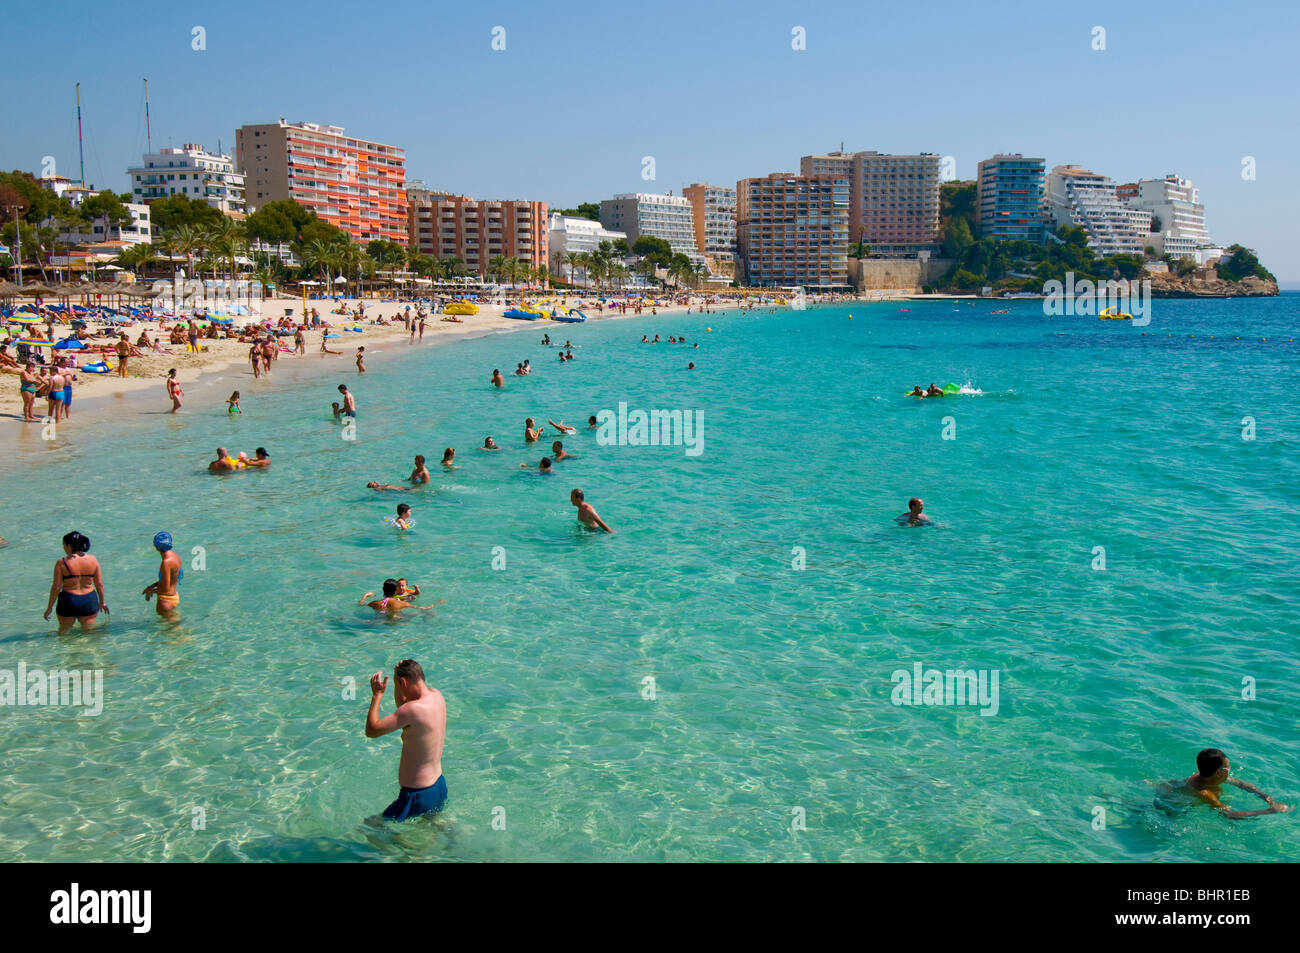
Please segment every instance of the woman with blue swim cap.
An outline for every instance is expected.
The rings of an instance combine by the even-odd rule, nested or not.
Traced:
[[[178,584],[183,577],[183,570],[180,558],[174,550],[174,543],[171,534],[163,530],[155,535],[152,543],[161,556],[161,562],[158,581],[145,588],[143,594],[147,602],[153,596],[158,597],[155,606],[158,615],[168,619],[174,619],[179,606]]]

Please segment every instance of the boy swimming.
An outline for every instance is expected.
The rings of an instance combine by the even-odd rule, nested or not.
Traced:
[[[1230,777],[1230,764],[1224,752],[1216,748],[1208,748],[1200,751],[1196,756],[1197,772],[1180,783],[1176,779],[1165,782],[1161,785],[1161,794],[1180,794],[1212,807],[1228,819],[1239,819],[1291,811],[1290,806],[1277,802],[1253,785]],[[1223,804],[1220,798],[1221,786],[1226,783],[1242,789],[1261,798],[1270,807],[1262,810],[1246,812],[1234,810]]]

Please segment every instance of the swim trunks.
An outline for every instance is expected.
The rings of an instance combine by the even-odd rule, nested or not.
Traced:
[[[62,392],[64,405],[70,405],[72,397],[71,386],[64,388]]]
[[[401,821],[425,814],[440,812],[444,806],[447,798],[447,786],[443,775],[433,785],[420,789],[401,787],[398,798],[383,812],[383,818],[387,820]]]
[[[100,610],[100,605],[98,597],[94,591],[82,594],[77,594],[61,591],[58,596],[56,607],[57,615],[67,618],[80,618],[96,615]]]
[[[63,402],[64,390],[60,389],[58,390],[53,390],[48,393],[48,400],[55,402]]]
[[[344,411],[343,414],[344,416],[352,418],[356,418],[356,411]]]

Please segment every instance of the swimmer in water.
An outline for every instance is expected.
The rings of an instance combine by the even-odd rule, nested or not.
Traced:
[[[227,472],[238,469],[237,461],[229,456],[226,447],[218,447],[216,453],[216,459],[210,462],[208,466],[208,471],[212,473]]]
[[[1277,802],[1253,785],[1230,777],[1230,764],[1224,752],[1216,748],[1207,748],[1199,752],[1196,758],[1198,771],[1180,783],[1177,779],[1164,782],[1161,786],[1161,792],[1167,794],[1180,794],[1212,807],[1228,819],[1239,819],[1291,811],[1290,806]],[[1221,786],[1226,783],[1240,788],[1261,798],[1269,807],[1263,810],[1244,812],[1229,808],[1220,800]]]
[[[908,396],[924,397],[927,396],[925,391],[918,385],[916,385],[911,392],[909,392]]]
[[[334,422],[340,422],[342,417],[342,410],[340,404],[336,402],[332,402],[332,413]]]
[[[447,447],[444,452],[444,455],[442,459],[442,467],[449,469],[454,468],[455,448]]]
[[[168,619],[174,618],[179,605],[178,585],[183,577],[183,570],[180,558],[175,551],[172,536],[164,531],[156,534],[152,543],[162,557],[157,581],[145,588],[142,593],[147,601],[156,596],[155,608],[158,615]]]
[[[378,612],[382,612],[391,617],[395,617],[404,609],[413,608],[429,610],[434,607],[418,607],[398,597],[398,581],[390,578],[384,581],[382,586],[383,598],[378,600],[368,601],[375,593],[371,592],[364,593],[357,605],[366,605]]]
[[[409,480],[412,484],[426,484],[430,482],[430,473],[426,465],[425,457],[422,455],[416,455],[414,459],[414,468]]]
[[[548,458],[542,458],[538,465],[539,474],[550,474],[552,471],[552,461]],[[525,462],[520,464],[520,468],[530,468],[529,464]]]
[[[911,526],[932,525],[932,520],[922,512],[924,504],[920,498],[911,498],[908,503],[908,512],[899,515],[895,520],[901,524]]]
[[[393,521],[393,525],[403,530],[407,530],[411,529],[410,508],[409,504],[398,504],[396,511],[396,516]]]
[[[552,443],[553,459],[556,462],[573,457],[574,455],[565,452],[563,448],[562,442],[557,440]]]
[[[485,438],[482,450],[493,451],[502,449],[495,442],[491,435]]]
[[[536,428],[534,419],[530,417],[526,419],[525,430],[525,441],[530,443],[537,441],[544,432],[544,428]]]
[[[523,367],[523,363],[517,363],[517,367],[515,372],[512,372],[517,376],[523,376],[526,372]]]
[[[258,447],[255,451],[255,457],[251,460],[247,458],[246,454],[241,454],[240,459],[244,461],[246,467],[253,468],[266,468],[270,466],[271,462],[268,451],[262,447]]]
[[[930,397],[944,397],[946,393],[932,382],[926,392],[925,396]]]
[[[563,434],[576,434],[577,430],[573,427],[567,425],[562,422],[558,423],[558,424],[552,420],[548,419],[548,423],[557,431]]]
[[[593,507],[585,501],[585,497],[582,489],[573,489],[570,498],[572,504],[578,509],[577,518],[585,526],[592,528],[599,528],[610,534],[615,533],[599,516]]]
[[[380,484],[374,480],[366,484],[368,489],[380,491],[414,491],[417,487],[410,487],[387,484]]]
[[[689,362],[687,370],[688,369],[692,370],[696,368],[693,362]]]
[[[343,396],[343,407],[342,412],[344,416],[351,418],[356,418],[356,407],[354,395],[348,389],[345,385],[340,384],[337,389]]]
[[[500,388],[504,388],[505,383],[504,378],[499,369],[494,369],[491,381],[493,386]]]
[[[523,374],[527,375],[531,374],[531,366],[529,360],[525,359],[523,363]]]
[[[596,415],[590,415],[588,419],[588,429],[598,429],[598,421]]]

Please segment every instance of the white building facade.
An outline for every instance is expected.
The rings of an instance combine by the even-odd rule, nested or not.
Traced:
[[[142,156],[142,165],[126,170],[132,181],[132,193],[136,202],[147,203],[177,194],[183,194],[192,201],[202,201],[224,213],[243,213],[247,211],[245,196],[245,175],[236,171],[231,155],[209,153],[199,144],[186,144],[180,148],[169,148]]]
[[[691,201],[684,196],[646,193],[623,193],[600,203],[600,222],[606,229],[625,233],[630,245],[643,236],[657,237],[667,241],[673,253],[685,254],[693,264],[703,264],[703,257],[696,245]]]
[[[568,253],[581,254],[594,252],[602,241],[613,242],[620,239],[627,240],[627,233],[607,229],[599,222],[579,217],[565,216],[555,212],[549,219],[549,243],[552,262],[562,261]]]
[[[1118,254],[1143,255],[1150,228],[1150,213],[1129,205],[1118,198],[1115,183],[1107,177],[1072,165],[1055,167],[1045,178],[1045,206],[1055,226],[1082,227],[1088,234],[1091,247],[1101,257]]]
[[[1199,191],[1190,180],[1172,174],[1160,179],[1142,179],[1137,184],[1137,196],[1129,199],[1129,205],[1159,219],[1159,230],[1149,233],[1147,244],[1153,247],[1159,256],[1169,255],[1175,259],[1189,258],[1202,265],[1223,255],[1223,249],[1214,245],[1205,224],[1204,206],[1200,201]]]

